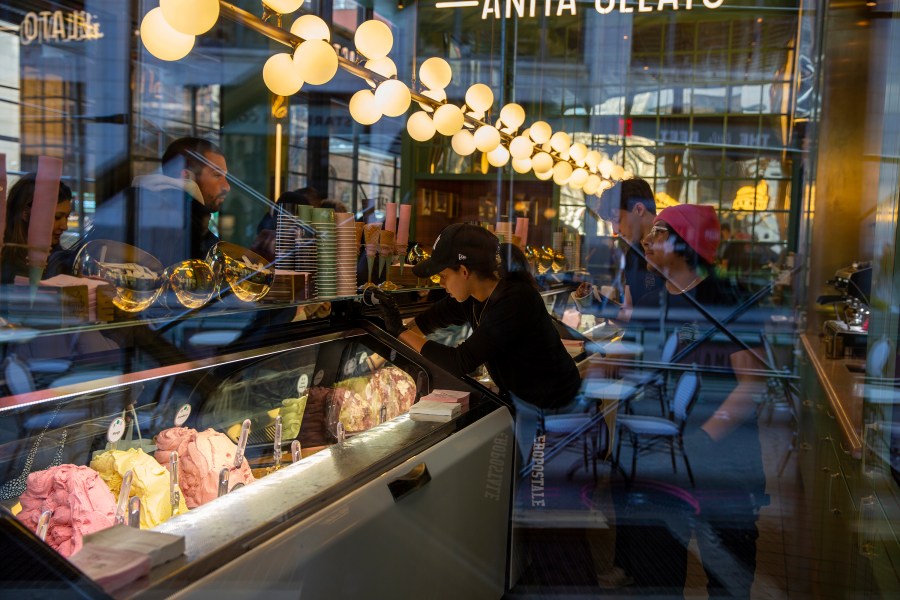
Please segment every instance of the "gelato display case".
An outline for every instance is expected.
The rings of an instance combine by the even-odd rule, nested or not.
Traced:
[[[123,370],[0,398],[0,499],[9,543],[32,556],[27,574],[4,573],[4,580],[25,591],[66,588],[80,596],[151,597],[287,593],[309,597],[378,597],[500,598],[505,590],[513,449],[512,417],[500,400],[473,380],[453,377],[396,341],[366,319],[350,317],[281,326],[278,336],[262,335],[252,344],[234,344],[189,360]],[[134,534],[172,540],[166,547],[178,550],[167,560],[128,563],[128,552],[122,552],[101,570],[83,566],[91,552],[121,548],[112,541]],[[437,390],[452,390],[462,409],[440,414],[410,414],[411,407]]]

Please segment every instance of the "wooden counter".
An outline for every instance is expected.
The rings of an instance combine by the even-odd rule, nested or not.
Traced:
[[[854,458],[861,458],[862,452],[863,410],[863,393],[865,361],[857,359],[831,359],[826,357],[823,345],[817,337],[811,337],[807,334],[801,334],[800,338],[807,355],[827,396],[828,403],[838,422]]]

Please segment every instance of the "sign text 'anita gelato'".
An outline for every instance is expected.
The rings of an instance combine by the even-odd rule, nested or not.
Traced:
[[[461,8],[482,6],[482,19],[495,18],[525,18],[541,16],[576,16],[578,12],[576,0],[450,0],[436,2],[435,8]],[[692,10],[696,8],[716,9],[723,5],[724,0],[594,0],[594,8],[596,12],[603,15],[617,12],[625,14],[632,13],[646,13],[679,10]]]

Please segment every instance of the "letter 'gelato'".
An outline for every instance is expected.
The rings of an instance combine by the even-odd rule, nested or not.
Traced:
[[[168,465],[171,451],[177,451],[179,459],[179,482],[188,508],[195,508],[216,498],[218,494],[218,480],[221,469],[226,467],[230,468],[229,488],[238,483],[248,484],[256,481],[245,458],[238,469],[233,466],[237,447],[225,434],[209,429],[200,433],[191,428],[175,427],[160,432],[156,439],[157,449],[155,457],[160,464]]]
[[[17,517],[28,527],[34,531],[43,510],[53,510],[46,536],[46,542],[63,556],[68,557],[81,549],[83,536],[113,526],[117,500],[98,474],[88,467],[64,464],[30,474],[27,479],[26,492],[19,498],[23,508]]]
[[[170,478],[168,469],[140,449],[132,448],[126,451],[111,450],[98,455],[91,461],[91,468],[97,471],[117,498],[119,494],[124,476],[130,469],[132,473],[132,484],[129,497],[137,496],[141,499],[140,527],[146,529],[151,528],[169,519],[173,515],[170,496]],[[181,494],[179,512],[184,514],[188,510],[183,493]]]

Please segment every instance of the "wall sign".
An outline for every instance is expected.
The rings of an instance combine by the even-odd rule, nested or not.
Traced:
[[[436,2],[435,7],[440,9],[447,8],[455,8],[482,7],[482,19],[495,18],[534,18],[542,15],[547,17],[558,16],[574,16],[578,15],[576,0],[449,0]],[[725,0],[594,0],[594,8],[598,14],[608,14],[615,12],[626,14],[631,13],[646,13],[676,10],[691,10],[702,7],[709,9],[719,8]]]
[[[60,10],[52,11],[28,12],[24,17],[20,26],[20,38],[23,45],[50,42],[56,43],[66,42],[91,41],[101,39],[104,35],[100,30],[100,23],[96,16],[84,11],[72,11],[66,12]]]

